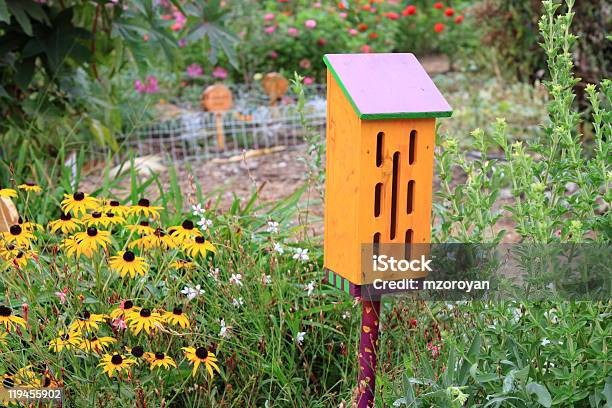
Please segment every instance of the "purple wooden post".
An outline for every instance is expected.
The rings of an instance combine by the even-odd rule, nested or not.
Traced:
[[[360,334],[359,355],[358,392],[358,408],[371,408],[374,406],[375,384],[377,358],[379,338],[379,331],[380,301],[373,301],[362,299],[362,321]]]

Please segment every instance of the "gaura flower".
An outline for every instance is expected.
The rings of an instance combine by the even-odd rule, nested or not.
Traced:
[[[136,362],[134,359],[128,358],[120,354],[105,354],[101,359],[97,367],[103,367],[103,372],[108,374],[109,378],[112,378],[114,375],[119,374],[123,371],[127,371],[131,365],[135,364]]]
[[[187,317],[183,312],[181,307],[178,306],[173,309],[173,312],[167,311],[162,315],[162,319],[167,323],[174,325],[178,325],[182,328],[186,328],[190,326],[189,321]]]
[[[26,322],[22,317],[16,316],[12,314],[12,309],[3,305],[0,305],[0,325],[4,325],[7,331],[10,331],[16,327],[16,325],[23,326],[21,327],[25,328]]]
[[[150,226],[148,221],[142,221],[138,224],[127,225],[126,227],[131,233],[135,233],[141,236],[151,235],[155,233],[155,229],[154,228]]]
[[[149,266],[146,262],[143,257],[136,256],[133,252],[128,250],[120,252],[119,255],[110,258],[109,264],[112,269],[119,273],[122,278],[128,275],[132,278],[134,278],[138,275],[145,276],[146,273]]]
[[[65,213],[72,212],[76,217],[80,214],[84,215],[88,210],[95,210],[99,205],[99,200],[85,193],[81,192],[77,192],[72,195],[64,194],[64,199],[61,203],[61,207]]]
[[[159,218],[159,211],[163,209],[163,207],[155,206],[151,206],[148,199],[143,198],[138,201],[137,205],[128,208],[128,214],[131,215],[144,216],[148,218]]]
[[[183,245],[186,253],[190,256],[195,258],[196,256],[200,255],[205,258],[208,250],[216,254],[216,249],[213,244],[208,241],[202,236],[198,236],[193,240],[189,240],[185,241]]]
[[[177,366],[173,359],[169,356],[162,352],[158,352],[153,355],[153,357],[150,361],[150,369],[152,370],[158,367],[161,368],[169,369],[171,366],[176,368]]]
[[[131,300],[125,300],[120,303],[119,307],[112,311],[110,315],[111,319],[126,318],[129,313],[133,312],[137,312],[141,309],[139,307],[135,306]]]
[[[190,220],[185,220],[181,225],[172,227],[169,230],[171,236],[182,242],[186,240],[192,239],[192,238],[197,236],[201,236],[201,232],[195,228],[194,223]]]
[[[74,320],[69,327],[71,331],[77,331],[81,332],[90,331],[97,331],[99,328],[99,323],[104,322],[107,316],[103,314],[96,314],[92,313],[87,310],[84,310],[81,315]]]
[[[30,182],[26,182],[26,183],[19,185],[18,188],[27,192],[33,192],[38,193],[42,192],[42,188],[36,184]]]
[[[159,313],[150,310],[152,309],[144,308],[137,312],[134,311],[127,314],[126,321],[131,331],[136,335],[144,330],[147,334],[151,334],[151,332],[155,332],[158,328],[162,326],[163,321]]]
[[[65,234],[69,234],[79,230],[82,224],[82,222],[78,219],[73,219],[70,213],[63,213],[58,220],[55,220],[48,223],[48,226],[51,232],[54,233],[60,231]]]
[[[10,227],[8,232],[0,233],[1,234],[0,238],[4,239],[7,243],[14,243],[19,246],[28,247],[30,246],[31,242],[35,240],[34,235],[29,231],[25,229],[21,226],[17,224],[10,226]]]
[[[94,352],[98,353],[105,350],[109,346],[117,341],[115,338],[109,337],[107,336],[101,337],[94,336],[90,338],[83,338],[79,346],[80,349],[86,352]]]
[[[49,349],[56,352],[60,352],[64,349],[70,349],[81,346],[82,339],[80,333],[72,330],[68,330],[67,332],[59,331],[58,337],[54,339],[50,342]]]
[[[192,376],[195,377],[198,368],[200,364],[204,364],[211,378],[215,375],[213,370],[216,370],[219,374],[220,370],[217,364],[217,359],[215,355],[204,347],[183,347],[184,353],[188,361],[194,365],[192,372]]]
[[[0,197],[3,198],[15,198],[17,197],[17,193],[16,190],[8,188],[3,188],[1,189],[0,190]]]
[[[83,253],[88,252],[96,252],[101,246],[102,248],[111,243],[110,235],[109,231],[98,230],[98,229],[94,227],[90,227],[84,232],[80,232],[75,234],[74,238],[76,242],[77,246],[77,255],[81,255],[79,252]]]

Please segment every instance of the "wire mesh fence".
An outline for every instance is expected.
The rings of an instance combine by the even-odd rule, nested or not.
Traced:
[[[307,131],[324,132],[326,111],[325,89],[324,85],[311,85],[305,88],[306,103],[303,111],[306,127],[302,123],[300,113],[297,109],[297,96],[289,92],[275,106],[271,105],[268,97],[259,86],[234,85],[230,87],[233,95],[234,105],[232,109],[222,113],[207,112],[202,110],[200,103],[202,88],[196,88],[186,91],[179,97],[172,99],[163,107],[158,107],[159,115],[155,122],[135,129],[120,138],[121,151],[113,155],[105,148],[94,151],[96,158],[113,156],[115,162],[121,162],[131,154],[140,157],[155,155],[173,163],[203,161],[237,155],[246,150],[303,144]],[[219,138],[224,138],[221,144]]]

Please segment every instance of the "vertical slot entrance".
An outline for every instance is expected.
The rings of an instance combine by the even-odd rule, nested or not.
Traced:
[[[408,229],[405,234],[405,252],[404,257],[406,260],[410,260],[411,254],[411,245],[413,238],[413,231],[412,229]]]
[[[390,231],[390,239],[393,240],[395,239],[397,226],[397,210],[398,192],[399,176],[400,154],[399,152],[395,152],[393,156],[393,163],[392,186],[391,208]]]
[[[381,212],[381,199],[383,183],[377,183],[375,187],[375,191],[374,210],[374,215],[375,217],[379,217]]]
[[[377,233],[374,234],[373,239],[373,255],[379,256],[380,244],[380,238],[381,234],[377,232]]]
[[[380,132],[377,134],[376,153],[376,166],[379,167],[382,165],[383,159],[383,150],[384,132]]]
[[[411,214],[413,212],[414,194],[414,187],[415,181],[411,179],[408,183],[407,188],[407,214]]]
[[[409,142],[409,164],[411,165],[413,164],[415,160],[416,148],[416,143],[417,131],[413,129],[410,133]]]

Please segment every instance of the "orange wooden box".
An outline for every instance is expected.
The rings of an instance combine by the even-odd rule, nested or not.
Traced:
[[[412,54],[334,54],[323,57],[327,66],[327,137],[324,247],[324,266],[338,286],[348,291],[349,282],[355,285],[370,284],[377,276],[362,269],[362,255],[371,259],[372,243],[429,243],[435,132],[435,118],[451,116],[451,109],[416,59]],[[387,275],[386,279],[395,279],[401,276]],[[340,282],[336,276],[348,281]]]

